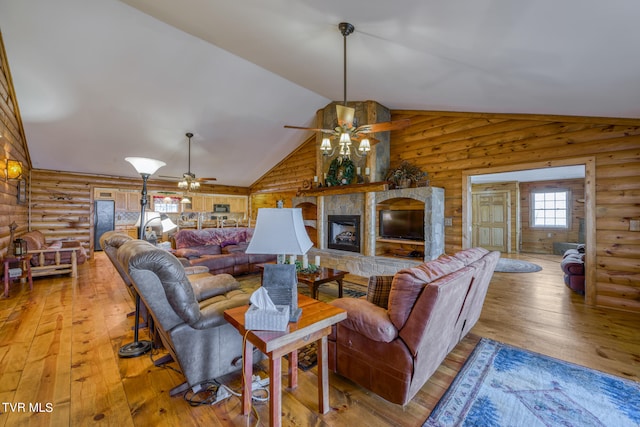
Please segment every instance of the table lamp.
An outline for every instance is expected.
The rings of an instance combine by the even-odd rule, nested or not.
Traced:
[[[297,280],[295,264],[284,265],[286,254],[295,255],[304,255],[313,245],[306,231],[300,208],[259,208],[257,217],[255,230],[246,252],[248,254],[277,254],[278,266],[272,266],[266,263],[263,275],[263,287],[267,288],[270,297],[276,305],[290,305],[291,321],[297,321],[301,313],[297,303]],[[284,279],[286,277],[294,279]]]

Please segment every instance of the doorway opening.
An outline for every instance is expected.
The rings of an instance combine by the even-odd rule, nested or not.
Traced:
[[[522,164],[463,171],[462,178],[463,191],[462,196],[462,242],[463,248],[473,247],[474,241],[473,184],[481,182],[496,182],[497,177],[504,180],[518,181],[523,179],[541,181],[548,180],[552,173],[564,168],[564,171],[575,170],[577,166],[584,172],[582,176],[584,180],[584,197],[582,201],[584,205],[585,274],[585,303],[595,305],[595,291],[594,286],[589,286],[595,283],[595,248],[596,244],[595,229],[595,158],[591,157],[580,158]],[[520,178],[525,173],[533,176],[534,178]]]

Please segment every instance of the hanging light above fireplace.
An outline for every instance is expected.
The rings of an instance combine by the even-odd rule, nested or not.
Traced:
[[[339,149],[339,154],[350,159],[352,153],[360,157],[367,155],[371,149],[371,141],[378,142],[374,137],[368,135],[370,134],[404,128],[410,124],[409,119],[377,123],[357,126],[355,116],[355,109],[347,106],[347,36],[354,32],[355,28],[351,23],[343,22],[337,25],[343,36],[343,48],[344,100],[343,105],[336,105],[337,120],[338,124],[334,129],[323,129],[284,125],[287,128],[309,130],[321,132],[325,135],[322,140],[320,149],[324,155],[332,157],[336,149]],[[352,150],[352,141],[360,141],[359,146],[357,150]],[[331,144],[331,139],[338,139],[338,145],[334,148]]]

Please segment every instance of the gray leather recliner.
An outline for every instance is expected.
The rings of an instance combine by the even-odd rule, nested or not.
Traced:
[[[179,366],[187,381],[171,390],[171,396],[191,388],[194,392],[199,391],[204,383],[234,371],[241,369],[242,338],[236,329],[224,319],[223,311],[238,306],[248,304],[251,291],[226,283],[221,287],[207,289],[207,298],[199,301],[180,261],[172,254],[141,240],[132,240],[123,243],[117,251],[117,260],[127,273],[133,285],[153,319],[158,334],[164,346]]]

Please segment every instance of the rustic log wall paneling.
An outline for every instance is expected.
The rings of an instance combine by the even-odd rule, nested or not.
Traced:
[[[413,162],[429,173],[430,185],[445,188],[445,217],[453,217],[453,227],[445,227],[445,251],[451,254],[462,247],[462,172],[466,170],[518,165],[525,170],[530,163],[594,156],[597,210],[595,223],[597,248],[594,299],[595,304],[640,312],[640,233],[629,231],[629,220],[640,217],[638,202],[640,191],[640,120],[630,119],[467,113],[410,111],[392,111],[393,120],[410,118],[413,124],[404,130],[392,132],[391,155],[391,167],[396,167],[403,159]]]
[[[520,195],[522,234],[522,252],[553,254],[553,242],[579,242],[580,221],[584,221],[584,179],[568,180],[548,181],[520,184]],[[571,216],[568,229],[535,228],[531,226],[530,220],[532,207],[531,203],[532,191],[542,191],[569,190],[571,199],[569,207]]]
[[[28,179],[31,163],[25,140],[20,113],[17,100],[12,83],[10,70],[5,51],[1,33],[0,34],[0,143],[2,150],[0,157],[0,256],[5,255],[10,243],[10,232],[9,225],[14,222],[19,226],[15,231],[15,237],[28,231],[28,203],[19,204],[17,198],[18,189],[16,180],[5,181],[5,160],[8,158],[22,162],[26,188],[25,192],[28,196]]]
[[[80,241],[92,254],[93,250],[94,200],[93,195],[95,187],[102,188],[127,189],[140,191],[142,184],[141,178],[134,178],[85,174],[48,170],[40,170],[36,169],[32,171],[31,230],[41,230],[47,240],[63,239],[72,239]],[[200,193],[239,195],[249,195],[249,189],[245,187],[238,187],[206,184],[201,186]],[[177,192],[177,183],[150,179],[147,186],[148,192],[165,191]]]
[[[251,218],[256,219],[258,208],[267,207],[276,207],[277,200],[284,200],[284,207],[291,207],[291,201],[302,188],[305,181],[313,186],[313,178],[316,173],[316,154],[319,149],[316,145],[316,137],[311,136],[288,156],[253,184],[250,189],[251,193],[250,201],[251,209]]]

